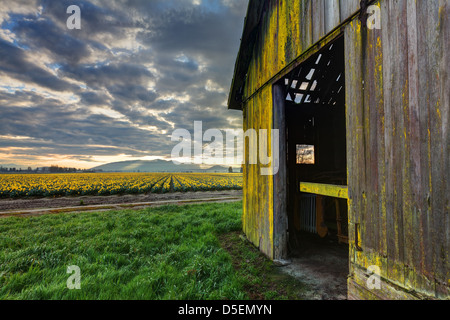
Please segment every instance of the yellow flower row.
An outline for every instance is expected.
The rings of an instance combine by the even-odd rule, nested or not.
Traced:
[[[220,174],[186,173],[169,174],[167,173],[86,173],[84,174],[52,174],[42,175],[38,174],[22,175],[0,175],[0,197],[52,196],[104,195],[128,193],[166,192],[179,191],[219,190],[230,189],[242,189],[242,174]]]

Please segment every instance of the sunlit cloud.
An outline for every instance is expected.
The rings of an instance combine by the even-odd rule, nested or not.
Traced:
[[[159,0],[138,1],[83,0],[78,2],[82,11],[82,30],[68,30],[66,26],[67,15],[65,10],[71,1],[28,0],[8,1],[0,0],[0,133],[0,163],[36,166],[56,164],[84,168],[115,161],[169,158],[173,145],[169,137],[175,128],[192,129],[194,121],[203,121],[205,128],[237,129],[242,127],[241,113],[227,110],[226,103],[248,0],[176,1]]]

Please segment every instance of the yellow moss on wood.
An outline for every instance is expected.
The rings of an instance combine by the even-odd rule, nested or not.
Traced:
[[[324,184],[311,183],[301,182],[300,185],[300,190],[301,192],[314,194],[332,197],[337,198],[348,199],[348,186],[343,186]]]

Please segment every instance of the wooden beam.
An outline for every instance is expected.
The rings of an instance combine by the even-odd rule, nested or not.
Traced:
[[[274,85],[272,93],[273,97],[273,128],[280,131],[279,141],[280,145],[279,152],[279,169],[278,174],[273,176],[273,235],[274,259],[278,260],[283,259],[287,259],[288,253],[288,236],[287,232],[288,228],[287,199],[287,161],[286,157],[287,153],[286,125],[285,106],[285,102],[286,94],[282,85]]]
[[[332,197],[337,198],[348,199],[348,186],[343,186],[323,184],[312,183],[300,182],[300,191],[306,193],[314,194]]]
[[[320,195],[319,194],[316,198],[316,230],[318,235],[322,238],[326,237],[328,233],[328,228],[325,223],[325,218],[324,197]]]

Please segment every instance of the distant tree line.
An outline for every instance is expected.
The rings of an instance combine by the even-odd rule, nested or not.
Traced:
[[[95,172],[95,171],[87,169],[81,169],[66,167],[61,167],[57,165],[52,165],[49,167],[40,167],[33,169],[30,166],[26,169],[11,167],[10,168],[6,167],[0,166],[0,173],[13,173],[19,174],[46,173],[91,173]]]
[[[49,167],[49,172],[52,173],[75,173],[79,171],[79,169],[66,167],[60,167],[57,165],[53,165]]]
[[[29,169],[25,169],[12,167],[11,168],[5,167],[0,166],[0,172],[5,173],[5,172],[14,173],[34,173],[38,171],[38,168],[34,169],[34,170],[30,167],[27,168]]]

